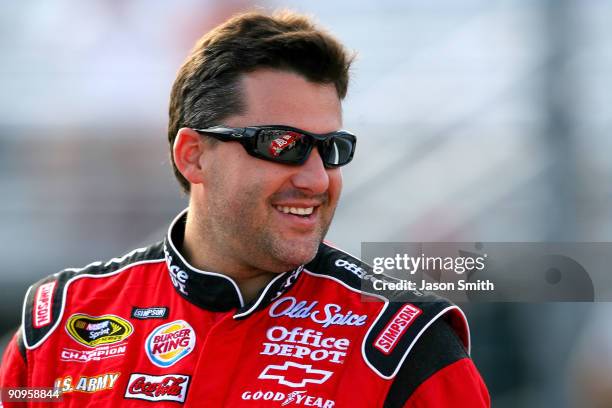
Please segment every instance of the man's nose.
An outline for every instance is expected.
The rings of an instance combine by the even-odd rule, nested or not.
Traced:
[[[319,194],[324,193],[328,190],[329,184],[329,176],[318,151],[319,150],[314,147],[305,163],[297,167],[297,171],[292,178],[292,182],[295,187],[303,190],[307,190],[312,194]]]

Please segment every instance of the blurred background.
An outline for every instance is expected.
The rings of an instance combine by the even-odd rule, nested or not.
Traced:
[[[345,108],[345,127],[360,135],[356,160],[344,170],[345,190],[328,238],[356,255],[363,241],[612,241],[612,112],[610,94],[612,87],[612,0],[441,0],[433,2],[401,0],[335,1],[160,0],[40,1],[4,2],[0,16],[0,216],[3,222],[0,231],[0,306],[3,346],[19,323],[21,302],[29,283],[69,266],[83,266],[95,260],[106,260],[162,238],[170,219],[188,203],[171,174],[166,143],[167,103],[175,73],[197,38],[233,13],[250,9],[285,7],[311,14],[358,55]],[[612,306],[608,303],[466,304],[473,335],[473,356],[484,377],[496,407],[612,407]]]

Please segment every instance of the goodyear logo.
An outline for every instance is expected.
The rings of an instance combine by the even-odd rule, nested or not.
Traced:
[[[100,345],[117,343],[125,339],[131,335],[133,331],[132,325],[126,320],[114,315],[92,316],[84,314],[74,314],[68,318],[66,325],[66,329],[70,336],[77,342],[93,348]]]
[[[188,323],[182,320],[178,320],[173,322],[159,326],[150,333],[145,343],[145,350],[147,355],[153,364],[160,367],[169,367],[186,356],[194,350],[196,338],[194,330]]]

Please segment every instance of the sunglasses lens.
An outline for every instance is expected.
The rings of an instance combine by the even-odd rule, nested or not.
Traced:
[[[325,164],[329,167],[334,167],[341,166],[348,163],[352,158],[355,146],[355,138],[350,135],[337,135],[332,137],[331,137],[323,142],[322,157]]]
[[[258,153],[274,161],[285,163],[299,163],[309,150],[310,146],[307,136],[297,132],[285,130],[271,129],[262,129],[257,136],[256,147]]]
[[[313,137],[297,132],[289,130],[273,129],[264,128],[259,130],[255,144],[255,149],[259,155],[273,161],[281,163],[298,164],[303,163],[305,159],[312,149],[312,146],[315,141]],[[353,135],[346,133],[339,133],[329,137],[324,140],[319,142],[319,151],[323,161],[327,167],[336,167],[344,165],[351,161],[355,148],[356,140]]]

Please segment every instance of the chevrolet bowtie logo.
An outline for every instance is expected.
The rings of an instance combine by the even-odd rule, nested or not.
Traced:
[[[317,369],[313,369],[311,365],[304,365],[288,361],[281,365],[268,365],[261,373],[258,378],[260,379],[277,380],[279,384],[295,388],[300,387],[304,387],[307,383],[321,384],[328,380],[333,373],[329,371]]]

